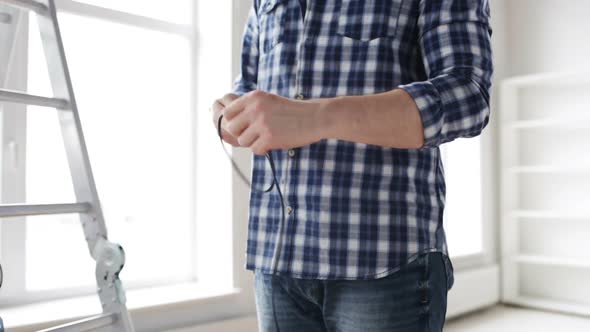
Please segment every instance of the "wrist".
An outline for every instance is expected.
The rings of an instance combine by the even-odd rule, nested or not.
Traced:
[[[307,136],[306,140],[313,144],[327,137],[326,133],[327,129],[327,118],[325,102],[323,99],[311,99],[313,100],[297,101],[296,100],[298,112],[304,113],[303,121],[300,124],[301,133]]]
[[[310,101],[312,104],[314,124],[313,127],[316,133],[315,135],[319,140],[324,139],[335,138],[336,136],[335,130],[338,126],[338,122],[339,118],[337,113],[339,108],[337,104],[341,104],[341,99],[344,97],[337,97],[333,98],[327,98]]]

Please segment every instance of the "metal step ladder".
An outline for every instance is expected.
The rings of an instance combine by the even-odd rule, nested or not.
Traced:
[[[16,25],[19,16],[14,9],[31,11],[36,13],[53,91],[55,97],[51,98],[31,95],[22,92],[0,89],[0,103],[14,103],[39,106],[57,109],[62,134],[76,197],[77,203],[27,205],[23,204],[0,205],[0,218],[9,217],[58,214],[79,214],[90,253],[96,264],[95,272],[102,309],[102,314],[79,321],[48,329],[42,331],[82,331],[103,330],[132,332],[134,328],[126,307],[125,293],[118,275],[122,269],[125,261],[124,249],[119,245],[108,241],[107,231],[93,176],[69,73],[53,0],[0,0],[0,35],[11,31],[8,26]]]

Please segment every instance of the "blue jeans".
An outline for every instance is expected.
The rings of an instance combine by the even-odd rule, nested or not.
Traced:
[[[422,255],[393,274],[383,278],[371,280],[321,280],[301,279],[272,275],[267,275],[257,271],[255,275],[255,284],[256,302],[260,332],[313,332],[317,331],[358,332],[384,331],[393,332],[442,332],[445,319],[448,287],[452,272],[447,270],[441,253],[429,253]]]

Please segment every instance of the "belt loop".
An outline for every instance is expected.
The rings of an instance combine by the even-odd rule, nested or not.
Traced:
[[[424,259],[424,267],[425,265],[424,272],[425,273],[424,278],[427,282],[428,281],[430,276],[430,269],[431,271],[430,264],[430,253],[425,253],[424,255],[423,253]]]
[[[422,254],[423,258],[424,266],[424,270],[423,281],[422,279],[423,286],[421,290],[422,294],[421,295],[421,304],[425,304],[429,303],[430,281],[429,283],[430,275],[430,254],[428,253],[424,253],[426,254]]]

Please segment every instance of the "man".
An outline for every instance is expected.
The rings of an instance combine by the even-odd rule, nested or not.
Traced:
[[[222,115],[221,129],[223,140],[235,146],[249,147],[254,153],[247,253],[247,268],[255,271],[255,287],[259,324],[262,331],[441,331],[444,323],[447,293],[454,281],[442,223],[445,194],[445,184],[439,146],[454,139],[479,135],[488,122],[492,66],[488,1],[481,0],[255,0],[244,35],[241,74],[236,81],[234,92],[216,101],[212,107],[214,124]],[[262,192],[276,177],[279,187],[268,193]],[[264,159],[267,152],[275,167]]]

